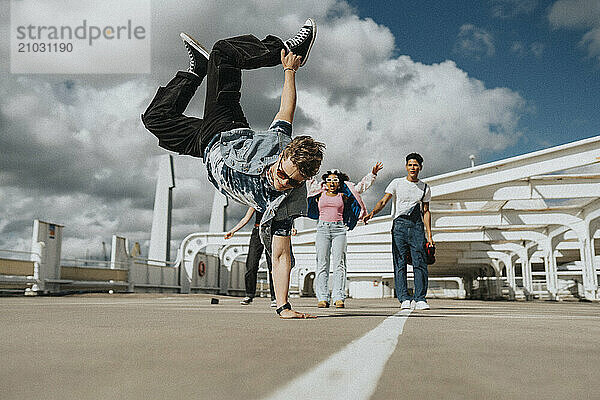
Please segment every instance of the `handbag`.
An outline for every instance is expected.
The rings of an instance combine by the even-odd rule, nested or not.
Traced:
[[[431,265],[435,263],[436,259],[435,258],[435,246],[432,244],[427,242],[424,246],[425,258],[426,263],[427,265]],[[412,257],[410,252],[409,250],[406,254],[406,260],[407,264],[413,265],[412,262]]]
[[[426,264],[430,265],[434,264],[436,260],[435,257],[435,247],[434,245],[430,243],[426,243],[425,246]]]

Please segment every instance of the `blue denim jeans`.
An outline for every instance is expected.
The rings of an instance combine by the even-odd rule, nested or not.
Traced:
[[[422,221],[415,222],[398,216],[393,222],[392,231],[392,251],[394,268],[395,288],[397,298],[401,302],[405,300],[412,300],[408,293],[407,286],[407,255],[409,250],[412,258],[414,276],[414,301],[425,301],[425,297],[428,289],[428,273],[424,247],[426,242],[424,230],[424,226]]]
[[[318,220],[317,231],[315,240],[317,264],[314,288],[318,301],[330,301],[329,289],[330,257],[333,269],[331,301],[345,300],[346,272],[345,254],[347,242],[346,233],[346,228],[343,222],[327,222]]]

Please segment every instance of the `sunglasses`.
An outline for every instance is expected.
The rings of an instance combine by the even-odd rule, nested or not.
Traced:
[[[339,183],[339,179],[337,178],[326,178],[326,182],[328,183],[332,182],[333,183]]]
[[[294,187],[294,188],[299,186],[305,181],[303,180],[297,180],[290,177],[288,175],[281,167],[282,158],[280,158],[279,161],[277,168],[276,173],[279,178],[283,180],[287,180],[289,186]]]

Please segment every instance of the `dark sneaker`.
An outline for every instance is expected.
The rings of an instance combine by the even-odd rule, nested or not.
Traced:
[[[311,18],[309,18],[295,36],[288,39],[284,43],[288,50],[297,55],[302,57],[300,66],[303,66],[306,62],[315,39],[317,31],[316,22]]]
[[[248,305],[252,303],[253,299],[252,297],[247,297],[243,298],[240,302],[240,304],[244,305]]]
[[[190,63],[187,71],[193,73],[202,78],[206,75],[209,57],[209,51],[205,48],[193,38],[187,34],[182,32],[180,36],[183,41],[189,56]]]

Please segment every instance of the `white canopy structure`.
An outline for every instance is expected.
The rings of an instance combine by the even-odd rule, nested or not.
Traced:
[[[520,292],[528,298],[534,294],[543,292],[552,299],[557,299],[560,291],[559,278],[564,275],[575,279],[580,285],[580,296],[589,300],[599,300],[598,275],[600,264],[594,240],[598,236],[600,224],[600,135],[580,141],[424,179],[430,185],[432,193],[431,210],[437,262],[429,267],[430,277],[460,277],[469,285],[475,278],[502,277],[507,281],[511,297]],[[360,225],[348,234],[347,270],[349,278],[368,282],[382,282],[393,277],[390,231],[392,220],[390,215],[375,218],[367,225]],[[225,265],[247,252],[248,235],[239,235],[227,241],[215,233],[197,233],[188,236],[181,245],[179,257],[187,271],[193,271],[195,255],[214,244]],[[296,261],[292,283],[304,288],[315,267],[314,229],[301,230],[293,239]]]

